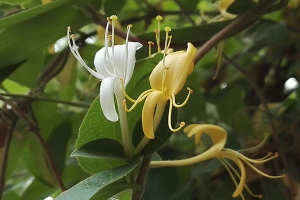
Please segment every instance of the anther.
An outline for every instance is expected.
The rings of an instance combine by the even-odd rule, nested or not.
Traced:
[[[73,34],[69,37],[72,39],[75,39],[76,38],[75,34]]]
[[[279,157],[279,153],[276,152],[274,155],[274,157],[277,157],[275,158]]]
[[[127,26],[127,30],[129,30],[132,26],[132,24],[128,24]]]
[[[160,21],[164,18],[162,16],[158,15],[156,18],[157,21]]]
[[[163,29],[167,32],[170,32],[171,30],[172,29],[168,26]]]
[[[191,93],[193,93],[193,90],[188,87],[187,86],[187,90]]]
[[[115,15],[111,15],[110,18],[110,19],[114,21],[118,19],[119,18]]]
[[[68,32],[71,32],[71,27],[69,25],[67,28]]]
[[[123,83],[123,78],[120,78],[119,81],[121,83]]]

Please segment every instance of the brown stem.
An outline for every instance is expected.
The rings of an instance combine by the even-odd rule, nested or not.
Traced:
[[[39,131],[39,127],[37,123],[37,122],[32,121],[18,106],[9,100],[6,99],[0,96],[0,101],[2,101],[11,106],[11,107],[17,116],[21,119],[26,122],[29,128],[29,130],[35,134],[39,141],[42,146],[45,155],[47,160],[55,179],[57,180],[58,184],[62,191],[66,190],[66,188],[63,183],[57,170],[46,143],[45,142]]]
[[[0,96],[6,96],[15,97],[26,98],[34,100],[43,101],[54,103],[59,103],[76,107],[87,108],[91,107],[89,106],[91,105],[83,103],[77,102],[73,102],[67,101],[56,99],[42,97],[34,96],[25,95],[17,94],[1,93],[0,92]]]
[[[0,200],[2,200],[4,186],[5,184],[5,176],[7,165],[8,158],[10,146],[13,133],[14,130],[17,122],[17,119],[13,119],[8,133],[6,136],[6,140],[4,146],[3,158],[2,163],[0,175]]]
[[[144,156],[141,164],[140,170],[139,172],[136,181],[134,182],[142,188],[142,190],[140,191],[133,191],[132,197],[131,200],[140,200],[142,197],[144,189],[144,186],[147,175],[149,169],[149,165],[152,157],[152,155]]]
[[[256,7],[247,12],[232,22],[211,38],[203,45],[200,48],[197,53],[195,57],[195,63],[196,63],[209,51],[220,42],[225,39],[232,36],[237,33],[242,29],[250,25],[262,15],[266,12],[265,11],[277,0],[266,0]]]

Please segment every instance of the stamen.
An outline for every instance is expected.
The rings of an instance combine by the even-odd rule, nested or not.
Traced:
[[[172,110],[173,104],[172,106],[172,101],[170,98],[170,103],[168,117],[168,124],[169,128],[172,132],[176,132],[180,130],[181,128],[185,126],[185,122],[180,122],[180,123],[179,127],[175,129],[171,127],[173,126],[171,124],[172,119],[171,121]]]
[[[166,33],[166,37],[165,41],[164,52],[163,62],[163,66],[165,66],[165,58],[167,50],[168,42],[168,41],[169,36],[168,35],[171,30],[171,28],[167,26],[168,27],[164,27],[166,28],[164,29]]]
[[[132,26],[130,23],[127,27],[126,44],[125,42],[125,56],[126,54],[125,58],[125,62],[124,73],[124,78],[126,77],[127,69],[128,55],[128,41],[130,30],[130,29]]]
[[[277,153],[276,152],[274,156],[271,155],[273,154],[269,152],[267,155],[262,158],[256,159],[251,159],[238,152],[231,149],[224,148],[223,150],[230,153],[234,155],[242,160],[253,163],[259,164],[267,162],[273,159],[278,157],[280,155]]]
[[[234,167],[225,159],[224,158],[219,158],[219,159],[222,163],[225,167],[225,168],[229,167],[234,174],[240,179],[241,177],[240,175]],[[262,195],[260,194],[254,194],[250,189],[246,183],[244,186],[249,194],[254,197],[257,198],[262,198]],[[235,182],[235,184],[237,188],[237,184]],[[220,159],[221,159],[223,160],[221,161]],[[243,193],[239,194],[242,195],[242,194]],[[229,170],[228,172],[230,173]]]
[[[83,60],[78,51],[78,48],[75,42],[75,36],[73,33],[70,37],[71,28],[69,25],[67,28],[67,39],[68,45],[71,51],[74,56],[83,67],[88,71],[95,77],[101,80],[102,79],[106,78],[105,77],[98,73],[93,70],[87,66],[87,65]],[[70,39],[72,40],[72,44],[71,45]]]
[[[112,49],[112,53],[113,65],[115,64],[114,59],[114,35],[115,21],[119,18],[115,15],[112,15],[110,18],[112,22],[112,47],[111,45]]]
[[[227,160],[223,158],[219,158],[217,159],[221,162],[228,172],[236,187],[238,187],[238,185],[237,181],[232,172],[233,171],[240,179],[240,176],[236,170],[234,169],[230,163],[226,161]],[[242,200],[245,200],[244,195],[243,197],[242,191],[239,195],[241,196]]]
[[[109,58],[109,62],[111,62],[111,60],[108,50],[108,42],[111,36],[109,35],[108,34],[109,23],[110,19],[107,17],[108,22],[107,23],[105,31],[105,49],[104,64],[104,68],[107,73],[111,76],[115,76],[115,72],[111,72],[107,67],[106,63],[106,59],[107,55]]]
[[[161,52],[160,43],[160,21],[164,18],[162,16],[158,15],[156,18],[156,19],[158,23],[158,29],[155,29],[154,31],[156,34],[156,39],[158,51],[159,54]]]
[[[261,171],[254,166],[247,160],[241,159],[244,163],[245,163],[255,171],[259,174],[265,177],[274,179],[279,178],[284,178],[285,176],[285,174],[276,176],[272,176],[265,173]],[[270,158],[275,158],[278,156],[274,155],[276,156],[274,156]]]
[[[142,101],[152,92],[154,91],[153,89],[149,89],[149,90],[143,92],[137,99],[137,100],[134,101],[134,104],[128,109],[127,107],[126,100],[127,99],[123,100],[123,104],[126,111],[129,112],[130,112]],[[129,95],[125,96],[128,97],[128,96]],[[133,100],[132,98],[131,100]]]
[[[184,106],[188,101],[190,96],[193,92],[193,90],[192,90],[188,87],[187,86],[188,94],[184,102],[178,105],[177,103],[176,105],[175,96],[176,95],[172,94],[172,98],[170,99],[172,99],[172,103],[174,107],[179,108]]]
[[[149,50],[149,57],[151,57],[152,56],[151,45],[153,45],[155,44],[151,41],[148,42]]]
[[[168,39],[167,51],[168,51],[171,43],[172,36],[169,36]]]

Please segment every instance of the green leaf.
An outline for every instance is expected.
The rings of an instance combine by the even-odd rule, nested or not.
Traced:
[[[38,77],[40,73],[42,68],[43,68],[45,59],[45,55],[41,52],[36,52],[35,54],[29,55],[28,59],[24,64],[20,65],[18,69],[13,72],[8,78],[30,88],[32,88],[36,86]]]
[[[26,3],[31,1],[33,0],[0,0],[0,3],[3,3],[13,5],[17,5]]]
[[[56,127],[54,129],[50,135],[47,141],[48,147],[50,151],[51,155],[59,173],[62,174],[63,170],[65,166],[66,155],[67,147],[68,142],[72,134],[72,126],[69,120],[65,120],[60,124]]]
[[[20,22],[11,26],[4,30],[0,34],[0,61],[1,65],[0,69],[24,60],[28,58],[29,56],[53,43],[60,38],[66,35],[66,27],[71,25],[74,30],[78,29],[90,21],[81,10],[77,9],[70,5],[64,5],[57,8],[41,14],[32,19]]]
[[[43,149],[36,136],[31,133],[27,133],[27,145],[24,150],[22,158],[23,162],[25,165],[27,170],[40,181],[41,181],[50,186],[52,186],[56,185],[56,180],[55,180],[51,171],[48,165],[46,158],[45,158]]]
[[[49,11],[65,4],[71,1],[72,0],[61,0],[59,1],[55,1],[51,3],[46,4],[34,7],[34,8],[23,11],[5,18],[0,20],[0,27],[3,29],[13,25],[20,22],[30,19],[48,11]],[[21,0],[15,0],[18,1],[23,1]],[[12,0],[8,0],[6,1],[10,1]]]
[[[0,82],[1,82],[7,78],[9,76],[20,66],[26,61],[24,59],[24,61],[17,63],[0,70]]]
[[[88,178],[80,182],[66,191],[59,195],[55,200],[73,200],[75,196],[76,198],[77,199],[89,199],[99,191],[104,193],[108,192],[105,190],[106,186],[107,186],[112,184],[124,177],[132,171],[137,165],[137,163],[132,163],[127,165],[115,168],[100,172],[91,176]]]
[[[104,10],[106,15],[109,16],[114,15],[118,15],[120,13],[126,2],[126,0],[113,0],[115,1],[110,0],[106,0],[104,4]]]
[[[76,157],[97,158],[106,158],[116,159],[127,160],[126,156],[125,155],[123,147],[120,143],[115,140],[104,138],[102,139],[98,139],[87,143],[82,146],[74,151],[71,155],[72,156]]]
[[[172,36],[172,44],[186,44],[189,42],[194,43],[198,42],[196,43],[204,42],[209,39],[217,33],[226,26],[232,22],[232,20],[228,20],[228,21],[219,22],[189,27],[177,29],[173,29],[170,33]],[[147,41],[151,41],[155,39],[155,35],[152,31],[151,33],[147,33],[139,35],[137,36],[140,38]],[[164,39],[165,32],[161,31],[161,35],[163,36],[163,41]]]
[[[101,190],[90,199],[93,200],[100,200],[109,199],[109,198],[114,196],[118,199],[120,199],[118,193],[119,193],[125,190],[132,189],[137,190],[141,190],[140,186],[136,184],[128,183],[125,182],[126,180],[119,183],[119,181],[115,183],[109,185],[104,188],[103,191]]]

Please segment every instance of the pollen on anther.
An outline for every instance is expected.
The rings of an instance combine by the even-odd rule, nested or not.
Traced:
[[[164,18],[162,16],[158,15],[157,17],[156,15],[156,20],[160,21]]]
[[[130,29],[132,26],[132,24],[128,24],[127,27],[127,29]]]
[[[117,20],[119,18],[115,15],[113,15],[109,17],[111,18],[109,19],[113,20]]]
[[[76,38],[75,34],[73,34],[69,37],[72,39],[75,39]]]
[[[168,26],[163,29],[167,32],[170,32],[171,31],[171,27]]]

